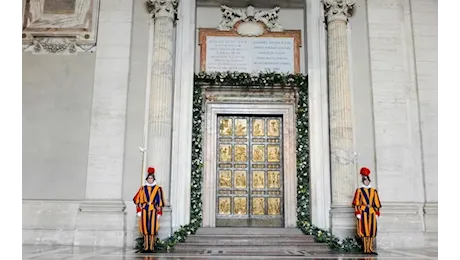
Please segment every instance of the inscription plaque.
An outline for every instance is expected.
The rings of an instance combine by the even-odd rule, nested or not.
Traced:
[[[266,32],[262,35],[257,37],[250,37],[238,35],[235,31],[220,31],[213,29],[209,29],[201,28],[199,34],[200,52],[200,70],[208,72],[235,72],[256,73],[265,72],[288,73],[300,73],[300,54],[301,30],[288,30],[281,32]]]
[[[268,71],[282,73],[294,73],[294,38],[283,38],[279,37],[275,38],[263,37],[264,38],[252,37],[223,37],[209,36],[206,40],[207,49],[206,56],[206,66],[205,70],[209,72],[216,72],[235,71],[251,73],[255,73],[263,71]]]

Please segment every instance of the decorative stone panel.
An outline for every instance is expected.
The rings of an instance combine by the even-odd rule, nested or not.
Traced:
[[[22,36],[23,42],[23,51],[30,51],[35,54],[75,54],[78,52],[93,52],[96,46],[98,13],[100,0],[26,0],[24,5],[23,16]]]

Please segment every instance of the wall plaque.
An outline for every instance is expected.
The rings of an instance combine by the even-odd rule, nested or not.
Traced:
[[[247,11],[222,6],[223,19],[216,29],[203,28],[199,30],[199,43],[201,47],[200,66],[201,71],[216,72],[236,71],[250,73],[266,72],[289,73],[300,73],[300,54],[301,30],[285,30],[277,22],[279,9],[278,7],[268,11],[261,11],[255,12],[253,7],[249,6]]]

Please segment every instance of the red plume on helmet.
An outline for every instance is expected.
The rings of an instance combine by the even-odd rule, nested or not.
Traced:
[[[364,167],[363,166],[360,170],[360,175],[367,176],[369,176],[371,172],[368,168]]]
[[[149,167],[147,171],[148,174],[154,174],[155,172],[155,168],[151,167]]]

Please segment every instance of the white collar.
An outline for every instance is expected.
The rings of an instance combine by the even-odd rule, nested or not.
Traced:
[[[156,181],[154,180],[155,181],[151,184],[149,184],[146,180],[145,185],[146,186],[147,186],[151,187],[156,185]]]
[[[367,185],[362,184],[361,187],[364,188],[371,188],[371,182],[370,184],[366,186]]]

